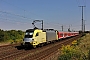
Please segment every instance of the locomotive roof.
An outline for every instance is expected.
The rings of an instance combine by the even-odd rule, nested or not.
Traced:
[[[38,28],[33,28],[35,29],[27,29],[26,32],[33,32]],[[42,29],[37,29],[40,30]]]
[[[29,29],[27,30],[25,31],[27,32],[34,32],[35,29]]]

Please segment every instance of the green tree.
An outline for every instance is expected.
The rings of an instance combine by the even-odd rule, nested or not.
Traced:
[[[24,35],[24,32],[20,30],[16,31],[18,30],[11,30],[5,31],[0,29],[0,41],[13,40],[15,41],[17,39],[23,39]]]

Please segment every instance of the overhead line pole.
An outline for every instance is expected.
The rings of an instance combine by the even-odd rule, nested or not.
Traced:
[[[85,6],[78,6],[82,8],[82,32],[84,32],[84,26],[83,15],[83,7],[87,7]]]
[[[61,26],[62,28],[62,32],[63,30],[63,25]]]
[[[84,33],[85,31],[85,19],[84,21]]]
[[[42,31],[44,29],[43,26],[43,20],[41,20],[42,22]]]

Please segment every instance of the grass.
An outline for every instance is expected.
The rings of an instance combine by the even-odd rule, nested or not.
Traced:
[[[86,36],[83,36],[81,41],[79,42],[81,42],[78,46],[82,52],[87,58],[89,58],[89,54],[90,46],[90,34],[86,34]],[[90,59],[88,59],[88,60],[89,60]]]

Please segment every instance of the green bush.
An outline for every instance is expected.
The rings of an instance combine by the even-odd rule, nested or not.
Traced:
[[[77,49],[74,48],[74,46],[66,45],[68,46],[62,46],[61,50],[61,54],[59,58],[59,60],[71,60],[76,59],[80,59],[81,54],[80,53]]]
[[[20,30],[16,31],[18,30],[11,30],[5,31],[0,29],[0,42],[4,42],[8,40],[13,40],[15,43],[17,39],[23,39],[24,35],[24,32]]]

